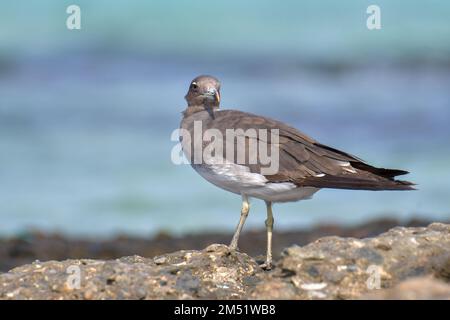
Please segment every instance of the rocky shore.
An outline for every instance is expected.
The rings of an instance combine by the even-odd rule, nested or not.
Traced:
[[[264,271],[258,265],[259,261],[245,253],[232,251],[225,245],[213,244],[202,250],[183,250],[150,258],[132,256],[111,260],[73,259],[59,261],[35,262],[21,266],[0,275],[0,299],[7,299],[362,299],[415,299],[450,299],[450,224],[434,223],[426,227],[396,227],[380,235],[362,239],[334,236],[322,237],[304,246],[292,245],[285,248],[271,271]]]
[[[200,250],[213,243],[219,243],[228,244],[232,236],[231,233],[210,232],[206,233],[177,236],[162,232],[151,238],[137,237],[126,235],[121,235],[108,239],[82,238],[75,238],[56,233],[50,234],[37,231],[29,231],[10,238],[0,238],[0,272],[4,272],[18,266],[30,263],[36,260],[46,261],[51,260],[79,259],[83,258],[109,260],[125,256],[136,255],[149,258],[166,253],[181,250]],[[348,227],[336,225],[322,225],[308,229],[302,230],[280,231],[275,228],[273,253],[277,259],[284,248],[294,245],[305,245],[322,237],[335,235],[345,237],[363,238],[376,236],[396,226],[416,227],[429,225],[432,221],[416,220],[402,222],[391,219],[379,219],[359,225]],[[265,230],[245,230],[241,236],[240,249],[251,256],[257,256],[265,253],[266,239]]]

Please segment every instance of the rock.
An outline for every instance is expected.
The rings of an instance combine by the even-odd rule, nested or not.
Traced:
[[[364,239],[325,237],[303,247],[293,246],[286,249],[272,273],[260,273],[258,276],[261,280],[251,292],[251,298],[279,298],[279,293],[272,289],[276,281],[276,288],[284,287],[292,292],[288,299],[355,299],[368,292],[391,287],[409,278],[427,275],[433,275],[446,281],[450,281],[450,225],[435,223],[425,228],[395,228],[377,237]]]
[[[36,262],[16,268],[0,276],[0,298],[7,299],[183,299],[206,298],[210,299],[233,298],[241,298],[245,297],[248,280],[254,276],[259,267],[253,259],[244,254],[231,251],[225,245],[212,245],[201,251],[180,251],[151,259],[135,256],[106,261],[90,260],[89,259],[41,262]],[[77,283],[77,272],[80,277]]]
[[[418,277],[409,279],[389,289],[379,290],[362,296],[361,299],[378,300],[445,300],[450,300],[450,284],[444,282],[440,280],[427,276],[423,277]]]
[[[54,233],[45,233],[30,230],[7,238],[0,238],[0,272],[5,272],[18,266],[31,263],[36,259],[61,261],[75,257],[79,259],[92,259],[109,260],[136,254],[145,257],[152,257],[166,253],[181,250],[199,250],[213,243],[228,243],[233,234],[218,232],[210,232],[181,235],[171,235],[166,232],[161,232],[151,238],[125,235],[118,235],[114,237],[100,240],[99,239],[68,237],[62,234]],[[354,237],[358,238],[373,237],[401,224],[406,227],[423,227],[428,225],[431,221],[413,219],[409,221],[400,221],[392,219],[378,219],[354,226],[342,226],[330,224],[323,224],[306,230],[274,231],[273,253],[275,260],[279,258],[283,249],[294,244],[305,245],[322,237],[332,235],[344,237]],[[242,233],[240,239],[240,250],[252,256],[256,256],[265,252],[266,234],[265,228],[260,230],[250,230]]]
[[[398,227],[376,237],[364,239],[329,237],[322,238],[303,247],[291,246],[284,250],[274,269],[268,272],[260,269],[255,260],[246,254],[230,250],[226,245],[213,244],[202,250],[184,250],[158,256],[152,259],[134,256],[111,260],[92,260],[88,259],[36,262],[19,267],[0,275],[0,299],[7,299],[349,299],[368,298],[372,299],[428,297],[446,298],[445,291],[450,280],[450,225],[435,223],[427,227],[409,228]],[[401,294],[405,289],[415,293],[410,295]]]

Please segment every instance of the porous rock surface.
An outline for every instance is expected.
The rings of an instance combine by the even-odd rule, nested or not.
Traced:
[[[376,237],[363,239],[332,237],[324,237],[303,247],[293,246],[287,247],[271,271],[262,270],[255,259],[244,253],[232,251],[225,245],[213,244],[202,250],[183,250],[158,256],[152,259],[133,256],[112,260],[73,259],[61,261],[36,262],[18,267],[0,275],[0,299],[416,299],[450,299],[450,263],[450,225],[434,223],[427,227],[413,228],[397,227]]]

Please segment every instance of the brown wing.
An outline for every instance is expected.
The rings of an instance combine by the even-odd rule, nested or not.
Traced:
[[[362,160],[352,155],[321,144],[296,129],[278,121],[243,112],[231,110],[224,110],[216,113],[215,118],[206,125],[216,128],[223,132],[227,129],[240,129],[244,130],[251,129],[278,129],[279,151],[279,171],[275,174],[265,176],[270,182],[292,182],[300,186],[326,188],[377,190],[413,190],[413,183],[406,181],[394,180],[396,176],[407,174],[407,171],[391,169],[377,168],[369,165]],[[260,173],[263,166],[258,159],[257,164],[252,164],[247,160],[246,164],[252,172]],[[270,147],[273,142],[268,134],[267,139],[258,135],[256,139],[260,141],[266,139]],[[246,154],[249,144],[245,144]],[[254,138],[245,137],[249,140]]]

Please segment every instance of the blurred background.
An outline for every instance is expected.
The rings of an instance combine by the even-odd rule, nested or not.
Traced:
[[[293,125],[325,144],[348,151],[377,166],[405,169],[412,172],[406,179],[419,183],[419,192],[360,192],[321,190],[312,200],[275,206],[275,228],[279,231],[331,223],[349,226],[384,217],[394,218],[403,221],[414,218],[436,221],[448,220],[450,216],[450,2],[445,0],[307,1],[178,1],[96,0],[58,1],[36,0],[32,1],[3,1],[0,6],[0,237],[12,236],[31,229],[73,236],[108,237],[120,234],[151,236],[162,230],[175,235],[216,231],[233,232],[239,216],[240,197],[218,189],[201,178],[188,165],[176,166],[171,161],[170,153],[176,142],[170,140],[171,132],[178,127],[185,104],[184,97],[191,79],[200,74],[211,74],[222,80],[222,106],[272,117]],[[247,230],[264,228],[265,210],[262,201],[255,201],[247,225]],[[368,30],[366,9],[371,3],[381,7],[381,30]],[[66,7],[76,3],[81,9],[81,30],[68,30]]]

